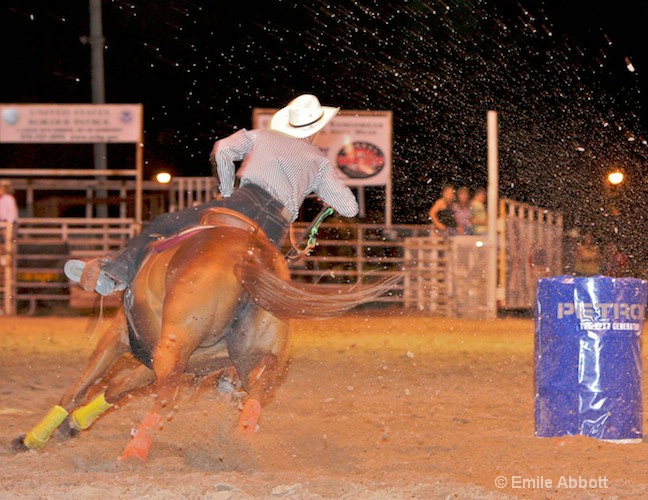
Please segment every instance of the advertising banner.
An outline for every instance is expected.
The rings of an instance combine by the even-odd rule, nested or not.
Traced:
[[[351,111],[340,111],[324,129],[318,133],[314,142],[328,157],[330,162],[348,186],[390,186],[392,163],[392,111]],[[271,118],[277,110],[256,108],[253,123],[254,128],[267,128]]]
[[[139,143],[142,139],[142,104],[0,104],[0,143]]]

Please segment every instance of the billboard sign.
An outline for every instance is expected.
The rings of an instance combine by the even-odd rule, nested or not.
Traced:
[[[388,111],[341,111],[317,134],[314,144],[322,150],[345,183],[350,186],[385,186],[390,184],[392,164],[392,113]],[[271,109],[254,109],[254,128],[267,128],[271,118],[277,110]]]
[[[0,104],[0,143],[140,143],[142,139],[142,104]]]

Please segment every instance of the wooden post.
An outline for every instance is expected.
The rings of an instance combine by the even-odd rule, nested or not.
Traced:
[[[487,316],[490,318],[497,318],[497,275],[498,271],[497,266],[497,224],[498,196],[498,120],[497,111],[488,111],[487,115],[488,175],[487,205],[488,207],[488,244],[489,250],[488,255],[487,278]]]

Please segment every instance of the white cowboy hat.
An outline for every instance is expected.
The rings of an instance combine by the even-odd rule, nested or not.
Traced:
[[[285,107],[276,112],[273,116],[270,123],[270,129],[296,138],[305,138],[314,134],[323,128],[338,112],[340,108],[324,106],[321,105],[317,97],[310,94],[303,94],[294,99]]]

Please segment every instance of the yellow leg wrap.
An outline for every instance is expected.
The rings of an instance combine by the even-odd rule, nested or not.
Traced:
[[[68,412],[62,407],[57,405],[51,409],[42,421],[27,434],[23,441],[26,446],[31,449],[38,450],[45,447],[53,432],[58,428],[68,415]]]
[[[84,430],[90,427],[95,420],[101,415],[113,406],[113,404],[109,403],[105,400],[105,395],[102,393],[88,404],[75,410],[70,417],[70,427],[79,430]]]

